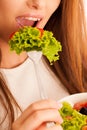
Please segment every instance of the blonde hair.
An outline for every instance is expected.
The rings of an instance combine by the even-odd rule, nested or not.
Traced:
[[[53,17],[53,21],[51,24],[51,18],[50,21],[46,27],[46,28],[50,30],[51,25],[52,26],[52,30],[55,36],[61,42],[63,49],[61,54],[60,52],[60,60],[55,63],[54,64],[54,68],[53,68],[55,72],[60,79],[61,81],[71,94],[74,93],[87,91],[87,88],[84,87],[87,86],[87,80],[85,80],[87,74],[87,69],[85,66],[85,65],[87,61],[87,52],[86,54],[87,48],[86,43],[87,39],[86,28],[86,24],[85,20],[84,11],[83,0],[62,0],[60,6],[56,12],[55,13],[55,17]]]
[[[11,130],[11,126],[13,122],[15,120],[15,116],[16,114],[14,113],[20,110],[21,111],[20,107],[19,106],[15,100],[13,96],[10,92],[7,85],[6,84],[3,76],[0,71],[0,108],[1,112],[0,116],[1,114],[0,119],[0,130],[4,130],[4,126],[6,129],[7,130]],[[7,125],[7,129],[6,127]]]

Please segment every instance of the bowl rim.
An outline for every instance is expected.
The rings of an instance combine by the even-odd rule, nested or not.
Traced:
[[[66,101],[72,105],[72,106],[76,103],[83,101],[87,101],[87,92],[84,92],[80,93],[73,94],[66,96],[58,101],[58,102],[62,102]]]

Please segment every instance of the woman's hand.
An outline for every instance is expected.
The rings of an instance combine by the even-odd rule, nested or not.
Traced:
[[[62,130],[62,128],[60,124],[61,124],[63,120],[62,119],[58,111],[59,108],[60,110],[61,104],[59,104],[56,102],[52,100],[42,100],[40,101],[39,101],[30,105],[21,115],[13,124],[12,126],[12,130]],[[53,125],[52,127],[48,128],[47,127],[47,123],[49,123],[50,122],[55,122],[59,125]]]

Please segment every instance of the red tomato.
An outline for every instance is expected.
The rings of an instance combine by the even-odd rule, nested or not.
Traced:
[[[41,33],[41,37],[42,37],[44,30],[42,28],[38,28]]]
[[[73,109],[76,109],[78,111],[83,107],[87,107],[87,101],[82,101],[84,102],[79,102],[74,104]]]
[[[65,118],[69,120],[73,119],[72,118],[72,116],[66,116]]]
[[[87,130],[87,125],[85,125],[80,129],[83,130]]]
[[[9,39],[11,39],[16,32],[14,32],[10,34]]]

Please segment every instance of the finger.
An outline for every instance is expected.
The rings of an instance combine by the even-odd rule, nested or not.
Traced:
[[[27,108],[25,112],[27,111],[29,114],[37,110],[46,109],[53,108],[60,109],[61,105],[61,103],[59,103],[53,100],[47,99],[49,100],[45,100],[37,101],[37,102],[32,104]]]
[[[24,128],[27,129],[35,129],[39,127],[39,126],[45,122],[56,122],[60,124],[63,122],[63,121],[58,111],[59,110],[53,109],[48,109],[46,110],[42,110],[35,112],[31,115],[29,116],[31,117],[27,118],[27,120],[21,124],[24,124]]]
[[[62,104],[57,102],[53,100],[48,99],[50,100],[44,100],[38,101],[30,105],[22,114],[19,118],[18,120],[21,122],[25,121],[27,117],[28,118],[33,112],[44,109],[48,109],[53,108],[60,109],[61,105]]]

